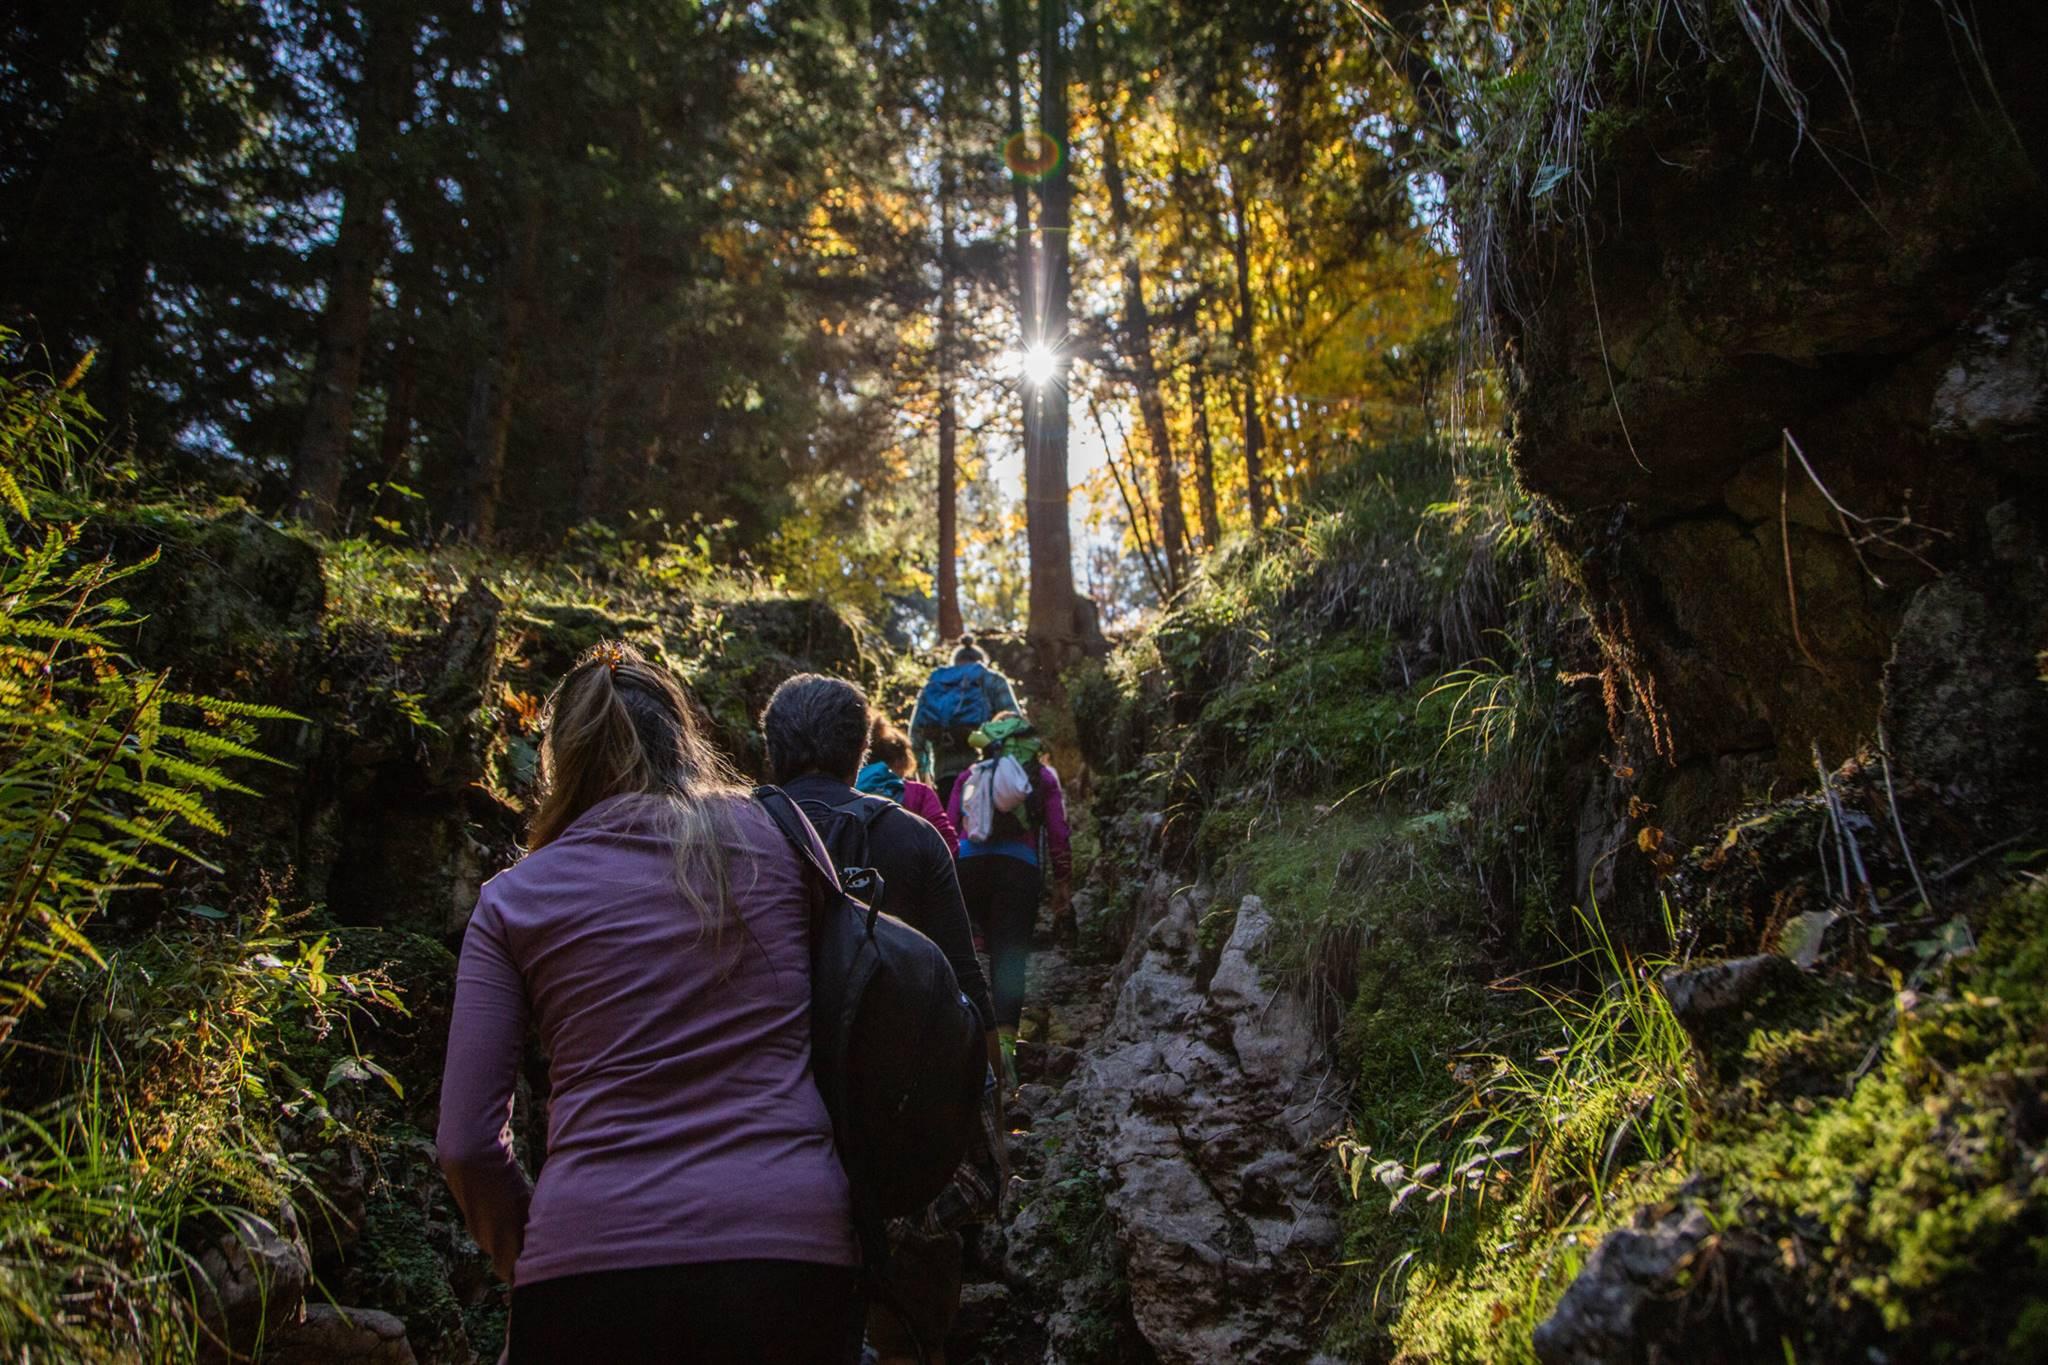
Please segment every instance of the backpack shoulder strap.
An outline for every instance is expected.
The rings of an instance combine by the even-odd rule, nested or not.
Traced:
[[[753,797],[766,810],[786,839],[795,849],[801,861],[830,888],[836,891],[840,886],[837,874],[819,857],[815,842],[807,826],[807,822],[793,800],[778,787],[765,784],[754,789]]]
[[[859,820],[865,829],[871,830],[877,821],[893,809],[901,809],[900,804],[884,797],[868,793],[859,793],[852,800],[829,808],[835,811],[853,816]]]

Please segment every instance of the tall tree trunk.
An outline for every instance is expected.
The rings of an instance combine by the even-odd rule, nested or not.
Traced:
[[[1252,526],[1255,530],[1263,524],[1266,502],[1265,481],[1262,466],[1263,433],[1258,395],[1256,341],[1249,259],[1249,219],[1244,169],[1240,166],[1231,168],[1231,204],[1234,234],[1232,247],[1236,281],[1236,312],[1233,322],[1233,335],[1242,401],[1242,428],[1248,501]]]
[[[120,441],[137,440],[137,387],[142,381],[144,348],[151,312],[149,283],[153,234],[152,227],[154,193],[140,190],[123,209],[121,248],[114,280],[112,320],[104,346],[109,428]],[[132,183],[151,185],[149,178]]]
[[[336,523],[353,429],[353,413],[372,318],[375,276],[387,243],[384,214],[389,192],[388,151],[398,135],[411,77],[413,26],[397,14],[372,5],[363,12],[364,75],[358,91],[354,159],[346,180],[334,262],[322,315],[305,419],[294,463],[291,515],[317,530],[330,532]]]
[[[1020,347],[1027,350],[1040,345],[1038,254],[1034,248],[1030,183],[1012,167],[1010,172],[1015,250],[1015,279]],[[1022,58],[1028,42],[1024,20],[1025,0],[1000,0],[1004,44],[1007,63],[1007,100],[1011,136],[1021,138],[1026,132]],[[1029,527],[1029,483],[1038,442],[1038,402],[1028,383],[1020,384],[1022,396],[1021,431],[1027,478],[1027,545],[1035,547]]]
[[[522,357],[524,337],[535,282],[541,219],[540,194],[521,194],[503,254],[495,313],[483,356],[474,372],[464,428],[464,464],[450,517],[450,528],[462,539],[485,545],[495,536],[513,394]]]
[[[1029,398],[1036,411],[1036,431],[1029,433],[1025,470],[1030,582],[1027,629],[1044,682],[1057,686],[1058,673],[1078,635],[1069,520],[1067,378],[1071,367],[1064,348],[1069,324],[1071,179],[1063,155],[1041,184],[1040,267],[1044,272],[1043,307],[1039,319],[1042,344],[1054,348],[1055,361],[1049,381],[1034,388]],[[1063,40],[1068,0],[1040,0],[1041,129],[1064,149],[1068,135],[1068,59]]]
[[[1159,533],[1163,552],[1167,593],[1177,592],[1186,577],[1187,536],[1181,486],[1154,359],[1151,319],[1145,297],[1144,278],[1130,230],[1130,217],[1116,127],[1098,86],[1098,106],[1103,109],[1103,169],[1116,247],[1122,258],[1124,321],[1122,331],[1123,350],[1133,369],[1138,400],[1152,455],[1155,481],[1160,503]]]
[[[580,468],[575,493],[573,519],[577,523],[593,520],[612,507],[610,430],[615,394],[622,320],[628,305],[628,278],[638,251],[638,224],[629,205],[621,210],[630,215],[617,229],[607,271],[597,345],[592,350],[587,386],[590,405],[581,432]]]
[[[1025,348],[1041,343],[1038,308],[1039,285],[1036,257],[1033,244],[1030,186],[1024,177],[1013,170],[1011,180],[1013,223],[1016,246],[1016,287],[1020,334]],[[1025,42],[1022,15],[1023,0],[1001,0],[1005,44],[1008,55],[1008,113],[1013,136],[1025,134],[1024,93],[1021,60]],[[1027,447],[1033,407],[1027,395],[1025,410]]]
[[[1209,425],[1206,374],[1206,347],[1194,359],[1190,367],[1189,384],[1189,402],[1193,417],[1198,504],[1205,549],[1214,550],[1221,538],[1214,472],[1213,447]]]
[[[939,151],[940,275],[937,335],[938,540],[936,585],[938,629],[941,640],[955,640],[963,631],[958,579],[958,468],[957,459],[958,419],[954,381],[955,318],[954,309],[956,230],[953,199],[957,188],[949,151],[942,141]],[[943,123],[945,101],[941,101],[941,118]]]
[[[412,428],[417,398],[417,374],[416,351],[412,330],[408,327],[400,336],[394,350],[392,375],[387,391],[385,417],[380,433],[377,461],[379,476],[371,497],[370,510],[372,515],[380,514],[390,497],[389,485],[395,480],[411,447]],[[402,298],[399,313],[406,313]]]
[[[672,338],[662,346],[656,372],[660,375],[645,422],[648,434],[641,446],[636,463],[620,486],[628,505],[640,505],[645,492],[654,481],[668,447],[671,420],[675,410],[679,368],[682,362],[681,342]]]
[[[176,119],[180,96],[171,66],[162,58],[140,62],[142,105],[139,115],[125,122],[122,149],[130,192],[120,214],[121,233],[105,336],[102,341],[104,400],[101,406],[117,439],[134,442],[162,434],[140,431],[138,408],[152,338],[156,332],[152,277],[169,186],[158,164],[158,150],[169,141],[165,123]],[[138,23],[128,36],[142,52],[175,51],[174,40],[161,28],[171,17],[139,6]]]

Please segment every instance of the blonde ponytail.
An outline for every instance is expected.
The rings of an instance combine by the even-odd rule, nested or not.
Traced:
[[[721,937],[733,903],[725,847],[736,839],[733,810],[748,794],[731,767],[700,732],[681,687],[672,674],[623,642],[611,641],[587,650],[547,699],[540,759],[542,794],[528,831],[527,852],[546,846],[595,805],[616,796],[644,799],[674,847],[676,888],[715,942]]]

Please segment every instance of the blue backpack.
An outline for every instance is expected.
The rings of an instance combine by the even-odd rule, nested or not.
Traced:
[[[968,735],[992,717],[986,684],[987,670],[983,663],[968,662],[940,668],[931,675],[920,697],[918,711],[919,726],[945,733],[959,747],[965,747]]]

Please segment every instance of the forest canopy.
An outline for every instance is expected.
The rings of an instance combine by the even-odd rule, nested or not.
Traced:
[[[850,580],[916,604],[942,627],[1022,622],[1027,547],[1056,580],[1059,560],[1116,617],[1178,588],[1199,550],[1288,504],[1334,451],[1439,421],[1454,276],[1403,107],[1408,91],[1345,5],[1253,6],[1210,0],[942,0],[938,3],[432,0],[36,0],[0,22],[0,318],[58,374],[95,352],[85,390],[111,433],[104,457],[147,487],[228,495],[323,534],[547,549],[579,527],[692,543],[814,589]],[[1027,535],[1026,480],[1035,506],[1074,512]]]

